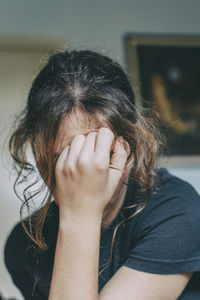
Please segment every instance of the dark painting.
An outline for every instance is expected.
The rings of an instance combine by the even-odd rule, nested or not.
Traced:
[[[133,52],[136,51],[137,63],[137,72],[141,91],[142,99],[144,99],[143,106],[154,106],[158,109],[164,132],[167,138],[168,144],[168,155],[200,155],[200,46],[180,45],[176,45],[176,40],[174,40],[174,45],[158,44],[153,45],[142,43],[138,43],[137,47],[133,47]],[[131,48],[129,48],[129,60],[131,57]],[[134,73],[133,68],[131,73]]]

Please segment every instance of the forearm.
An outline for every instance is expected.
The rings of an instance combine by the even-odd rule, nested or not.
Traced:
[[[99,254],[101,223],[101,217],[87,216],[80,218],[72,218],[60,221],[54,263],[52,280],[50,289],[49,300],[72,300],[98,300],[98,276]]]

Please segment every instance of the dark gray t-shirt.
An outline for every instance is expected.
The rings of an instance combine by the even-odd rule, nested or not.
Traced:
[[[123,206],[118,214],[109,227],[101,233],[99,268],[100,273],[99,278],[99,291],[113,275],[122,265],[144,272],[158,274],[173,274],[187,272],[195,272],[178,300],[200,300],[200,197],[191,185],[184,181],[172,175],[166,169],[162,168],[157,170],[157,177],[154,186],[152,195],[146,206],[139,214],[125,222],[118,229],[115,239],[112,263],[106,264],[110,256],[110,247],[115,226],[121,221],[130,216],[136,211],[136,208],[128,209],[123,209],[127,206],[133,205],[136,201],[136,186],[129,184]],[[52,273],[58,228],[59,216],[58,206],[52,201],[49,217],[47,217],[44,228],[44,239],[49,248],[46,252],[39,251],[32,241],[28,238],[19,222],[12,230],[7,240],[5,247],[5,262],[8,270],[15,284],[21,291],[25,299],[48,299]]]

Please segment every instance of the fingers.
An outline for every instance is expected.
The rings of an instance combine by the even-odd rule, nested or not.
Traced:
[[[65,147],[65,148],[61,153],[59,156],[57,163],[57,168],[59,169],[63,168],[67,166],[71,171],[75,171],[77,164],[80,165],[87,166],[91,160],[94,154],[97,132],[91,132],[85,137],[84,135],[80,134],[76,135],[73,139],[70,145]]]
[[[70,146],[66,146],[59,156],[56,163],[56,170],[59,171],[63,169],[63,166],[64,164],[69,151]]]
[[[116,140],[113,152],[113,154],[110,161],[111,165],[110,166],[114,168],[109,168],[108,175],[109,180],[108,184],[114,188],[116,187],[122,175],[122,172],[125,168],[126,163],[129,153],[129,148],[130,150],[128,143],[125,141],[124,141],[122,137],[118,137]],[[126,143],[126,148],[124,144],[124,143]]]
[[[88,166],[92,159],[93,158],[95,149],[96,141],[97,132],[90,132],[85,138],[85,140],[81,150],[80,155],[78,159],[79,166],[80,165]]]
[[[108,128],[100,128],[97,135],[96,139],[95,158],[96,162],[103,164],[101,165],[104,166],[109,166],[110,160],[110,152],[115,138],[113,132]]]
[[[65,162],[66,164],[72,171],[75,170],[77,162],[77,160],[80,155],[81,150],[85,141],[85,136],[81,134],[79,134],[74,137],[70,145],[70,148],[69,153],[67,157]]]
[[[76,162],[81,150],[83,144],[85,139],[84,135],[80,134],[74,137],[70,145],[66,146],[59,156],[56,165],[56,170],[59,171],[63,170],[66,165],[68,165],[69,166],[71,170],[75,170]]]
[[[111,164],[112,164],[119,168],[123,168],[123,164],[121,159],[118,163],[116,161],[118,157],[118,151],[120,154],[121,148],[119,143],[115,144],[115,138],[113,132],[108,128],[101,128],[96,132],[91,132],[85,136],[82,134],[76,135],[73,139],[70,145],[65,148],[61,153],[58,159],[57,163],[57,167],[60,169],[65,166],[68,166],[72,171],[75,170],[76,166],[88,166],[94,159],[95,165],[108,170],[110,163],[110,153],[114,147],[114,152],[112,156]]]

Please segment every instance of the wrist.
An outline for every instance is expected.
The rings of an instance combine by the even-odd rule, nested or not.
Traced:
[[[102,221],[103,213],[99,213],[95,212],[88,213],[81,211],[83,212],[72,212],[68,210],[64,210],[60,208],[59,209],[59,227],[60,229],[73,228],[73,229],[82,227],[86,229],[87,228],[96,228],[94,227],[100,228],[101,226]]]

